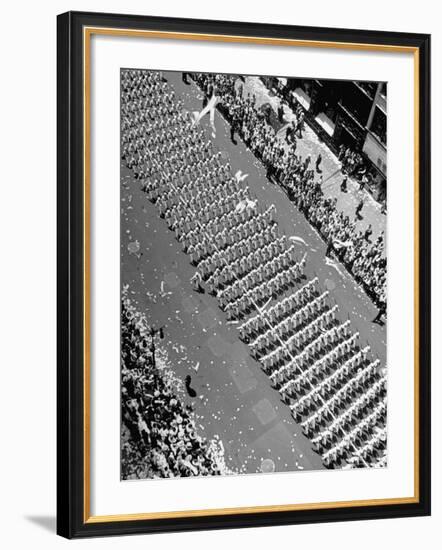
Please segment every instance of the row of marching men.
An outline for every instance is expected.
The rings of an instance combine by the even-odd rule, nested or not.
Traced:
[[[205,283],[209,291],[216,294],[221,308],[225,310],[229,319],[237,319],[268,299],[282,293],[302,277],[306,259],[297,260],[294,246],[288,246],[286,239],[280,237],[274,218],[276,209],[272,206],[261,212],[245,187],[241,186],[239,179],[231,175],[230,168],[203,138],[200,131],[174,107],[173,95],[164,84],[159,85],[137,76],[136,84],[143,87],[141,94],[133,94],[128,81],[123,88],[123,99],[129,103],[123,112],[131,114],[141,126],[141,132],[130,123],[125,123],[125,144],[131,155],[128,159],[123,149],[123,158],[141,179],[150,199],[156,203],[160,212],[198,269],[192,282],[197,290]],[[140,120],[137,109],[155,108],[155,115],[163,101],[166,112],[164,117],[153,117],[145,112]],[[155,95],[155,100],[145,103],[149,93]],[[183,123],[180,129],[177,120]],[[142,171],[137,170],[141,164]]]

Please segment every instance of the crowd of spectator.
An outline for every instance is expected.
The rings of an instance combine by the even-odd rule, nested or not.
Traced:
[[[137,311],[128,297],[126,288],[122,295],[121,318],[121,392],[122,424],[121,479],[165,478],[216,475],[226,473],[222,452],[216,440],[209,441],[198,435],[192,405],[184,404],[178,395],[171,374],[154,362],[152,357],[151,334],[144,317]]]

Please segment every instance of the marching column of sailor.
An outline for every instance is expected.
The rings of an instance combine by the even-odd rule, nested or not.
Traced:
[[[122,79],[122,158],[138,179],[147,196],[155,205],[196,270],[191,282],[195,291],[212,293],[229,321],[236,323],[239,336],[249,347],[251,355],[257,360],[284,401],[289,405],[295,421],[299,423],[328,468],[373,466],[380,467],[386,465],[386,396],[385,373],[378,360],[371,359],[369,346],[361,347],[358,333],[352,333],[349,320],[341,321],[337,305],[331,306],[328,291],[322,291],[317,278],[307,281],[304,273],[306,255],[298,259],[295,247],[286,236],[280,234],[274,205],[262,208],[238,173],[232,174],[231,168],[187,111],[158,72],[127,69]]]

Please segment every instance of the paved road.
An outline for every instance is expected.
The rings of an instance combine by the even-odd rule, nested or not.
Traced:
[[[165,336],[162,346],[177,377],[183,380],[188,373],[192,376],[192,385],[197,391],[197,397],[192,399],[200,432],[210,438],[218,434],[226,448],[226,463],[234,472],[249,473],[260,471],[267,458],[274,462],[276,472],[322,468],[322,462],[292,418],[288,407],[280,401],[278,392],[271,388],[268,378],[249,354],[247,346],[240,341],[234,324],[228,324],[214,297],[193,292],[189,281],[195,271],[164,221],[159,217],[155,206],[148,202],[130,171],[122,167],[121,205],[122,209],[121,241],[122,255],[122,284],[129,283],[133,300],[154,326],[164,326]],[[230,141],[228,124],[217,113],[215,119],[217,131],[213,146],[227,154],[233,171],[241,170],[249,175],[246,181],[262,205],[275,204],[280,231],[304,239],[307,245],[299,244],[299,255],[309,252],[306,273],[309,279],[317,274],[322,285],[330,290],[334,301],[339,304],[342,319],[350,318],[354,329],[361,331],[361,342],[369,341],[376,356],[385,362],[385,329],[368,322],[375,316],[375,309],[365,294],[339,265],[331,266],[324,262],[325,244],[279,188],[268,181],[262,166],[239,140],[236,145]],[[166,77],[188,110],[200,110],[202,97],[196,86],[183,84],[180,74],[166,73]],[[129,252],[128,244],[139,241],[141,256]],[[211,130],[207,119],[201,123],[210,138]]]
[[[132,180],[128,170],[123,167],[122,208],[122,284],[130,284],[131,297],[139,310],[144,312],[149,323],[157,327],[164,326],[165,337],[162,346],[177,377],[183,381],[187,374],[192,375],[192,386],[197,390],[197,398],[187,400],[193,403],[200,432],[210,438],[219,435],[226,450],[226,464],[235,472],[247,473],[259,471],[263,460],[270,458],[274,461],[276,471],[318,468],[322,466],[319,456],[311,451],[310,444],[292,418],[288,407],[280,401],[278,393],[271,388],[267,377],[250,357],[247,348],[238,338],[235,326],[226,323],[224,314],[218,307],[214,296],[194,293],[189,280],[195,271],[163,219],[159,218],[156,207],[147,201],[137,182]],[[129,253],[128,244],[139,241],[141,256]]]

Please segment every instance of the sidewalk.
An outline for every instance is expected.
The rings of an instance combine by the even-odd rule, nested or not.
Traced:
[[[321,153],[322,157],[321,170],[322,168],[323,184],[322,188],[326,198],[337,198],[337,209],[347,215],[351,220],[355,220],[357,230],[363,231],[372,223],[373,234],[371,238],[376,239],[380,232],[386,229],[386,215],[381,213],[381,207],[368,192],[359,190],[359,184],[348,176],[347,193],[341,192],[340,186],[344,176],[341,172],[341,164],[336,156],[325,143],[321,142],[310,126],[306,122],[303,138],[298,139],[296,153],[304,159],[310,154],[314,168],[315,158]],[[281,102],[280,98],[272,93],[258,77],[246,77],[243,90],[245,94],[250,93],[256,95],[257,107],[268,102],[276,112]],[[285,125],[278,131],[277,137],[286,145],[285,134],[287,126],[295,117],[293,111],[283,103]],[[363,219],[357,220],[355,214],[355,209],[362,197],[365,201],[361,214]],[[319,180],[319,173],[315,176]]]

